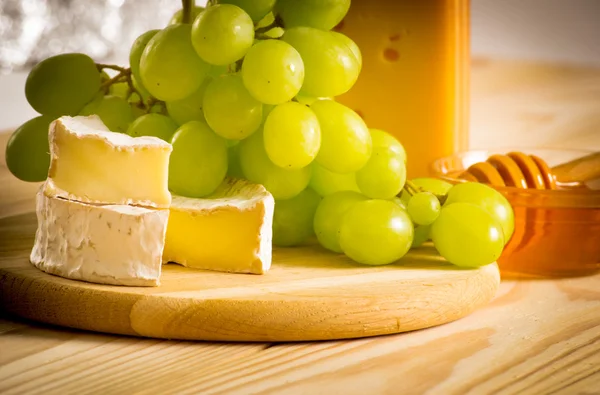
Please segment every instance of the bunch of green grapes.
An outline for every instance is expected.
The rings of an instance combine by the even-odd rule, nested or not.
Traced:
[[[183,0],[184,10],[177,11],[164,29],[146,31],[135,40],[130,51],[129,68],[96,64],[84,54],[65,54],[46,59],[33,69],[26,84],[27,99],[41,115],[17,129],[7,148],[7,166],[17,177],[30,181],[44,180],[48,166],[47,129],[50,122],[61,115],[98,115],[110,130],[136,136],[155,136],[173,144],[169,170],[169,187],[173,193],[190,197],[208,197],[228,175],[264,185],[276,199],[273,232],[274,245],[296,246],[315,236],[322,246],[366,265],[391,264],[430,238],[442,256],[459,266],[477,266],[495,261],[512,231],[512,210],[499,193],[485,186],[468,184],[454,186],[432,179],[406,180],[407,155],[401,143],[385,131],[369,127],[357,113],[334,99],[352,88],[362,68],[361,50],[350,38],[330,30],[342,21],[350,6],[350,0],[213,0],[203,9]]]

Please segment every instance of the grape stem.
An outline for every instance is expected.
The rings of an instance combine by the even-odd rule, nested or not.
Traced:
[[[118,83],[126,82],[128,86],[126,97],[127,101],[133,93],[137,94],[140,100],[131,104],[143,109],[147,114],[155,104],[160,104],[164,106],[165,103],[151,96],[146,102],[143,101],[141,93],[138,90],[133,84],[132,73],[130,68],[121,67],[116,65],[102,64],[97,64],[98,70],[109,69],[119,71],[119,73],[105,82],[101,86],[101,91],[106,93],[111,85]]]
[[[411,181],[410,180],[406,180],[404,188],[409,195],[412,196],[420,192],[422,192],[422,190],[419,186],[415,184]]]
[[[426,191],[425,190],[417,185],[413,182],[407,179],[405,185],[403,189],[404,190],[411,196],[413,196],[418,193],[422,192]],[[447,199],[447,195],[442,195],[434,194],[439,201],[441,205],[443,205]]]
[[[97,63],[96,65],[99,71],[101,71],[104,69],[109,69],[113,70],[118,71],[121,73],[125,72],[130,69],[115,65],[105,64],[99,64]]]
[[[192,9],[194,5],[194,0],[182,0],[182,23],[185,24],[190,24],[192,21]]]

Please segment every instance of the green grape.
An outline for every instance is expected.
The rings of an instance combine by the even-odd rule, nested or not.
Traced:
[[[210,127],[218,134],[224,138],[241,140],[247,137],[257,130],[262,121],[262,104],[251,96],[244,86],[241,76],[232,74],[228,74],[214,79],[207,87],[205,91],[202,105],[205,118]]]
[[[149,113],[141,116],[131,123],[126,133],[133,137],[146,136],[152,136],[157,137],[165,141],[170,142],[173,135],[178,128],[177,123],[167,116],[155,113]]]
[[[307,96],[300,94],[298,94],[295,98],[296,101],[302,104],[309,106],[319,100],[333,100],[333,98],[327,97],[317,97]]]
[[[504,239],[502,229],[498,221],[484,209],[472,203],[457,202],[443,207],[438,218],[431,227],[431,237],[435,247],[442,257],[453,264],[462,267],[477,267],[489,264],[497,260],[501,255],[504,244]]]
[[[311,171],[310,166],[300,169],[285,169],[277,166],[270,161],[265,151],[262,130],[259,130],[249,137],[240,143],[239,154],[241,167],[246,178],[250,181],[262,185],[272,194],[275,199],[289,199],[297,195],[306,188],[310,179]]]
[[[135,104],[131,103],[130,102],[130,106],[133,116],[134,120],[142,116],[147,113],[146,112],[145,109],[141,108]]]
[[[276,0],[219,0],[219,4],[232,4],[237,6],[244,10],[251,18],[255,23],[260,22],[273,8],[275,4]]]
[[[374,149],[376,147],[385,148],[391,152],[396,154],[405,164],[407,160],[406,157],[406,152],[403,146],[395,137],[388,133],[384,131],[377,129],[369,129],[372,139]]]
[[[201,121],[191,121],[181,126],[174,134],[171,143],[173,147],[169,163],[169,189],[176,194],[189,197],[204,197],[213,193],[226,177],[228,162],[226,141],[214,133],[206,123]]]
[[[304,65],[301,56],[291,45],[279,40],[267,40],[259,42],[252,46],[245,56],[242,66],[242,75],[244,84],[252,96],[263,103],[275,105],[289,101],[298,93],[304,80]]]
[[[324,30],[330,30],[341,22],[349,9],[351,0],[278,0],[275,6],[276,13],[282,18],[285,27],[289,28],[297,26],[308,26]]]
[[[229,65],[219,66],[212,65],[208,73],[208,76],[214,78],[219,77],[221,76],[229,73]]]
[[[416,178],[411,180],[414,184],[420,187],[426,191],[433,193],[437,195],[446,195],[452,186],[453,185],[449,183],[440,179],[434,178]]]
[[[141,101],[142,99],[145,103],[151,96],[150,94],[143,85],[134,77],[132,79],[132,83],[134,87],[141,96]],[[138,97],[139,101],[140,97]]]
[[[506,198],[499,192],[491,187],[484,184],[473,182],[468,182],[455,185],[448,191],[446,200],[444,204],[445,206],[453,204],[457,202],[465,202],[474,204],[482,208],[495,218],[501,226],[503,232],[504,240],[507,244],[514,231],[514,213],[512,207]]]
[[[311,189],[307,188],[296,196],[290,199],[276,201],[273,219],[273,244],[277,246],[284,246],[286,247],[299,245],[313,235],[313,220],[315,213],[321,199],[319,195]]]
[[[397,205],[388,200],[369,200],[356,203],[343,217],[340,225],[339,240],[341,248],[346,255],[357,262],[369,265],[383,265],[392,263],[403,257],[411,247],[413,239],[413,225],[407,213]]]
[[[391,153],[385,148],[375,147],[366,165],[356,172],[356,181],[360,191],[370,198],[385,199],[391,199],[402,191],[406,180],[406,164],[395,154]]]
[[[318,119],[311,109],[301,104],[292,101],[276,106],[270,113],[265,122],[263,135],[266,151],[269,158],[277,166],[290,169],[298,169],[309,165],[314,159],[319,151],[321,140],[321,134]]]
[[[134,81],[134,85],[138,91],[142,91],[141,82],[142,80],[140,74],[140,61],[144,50],[149,42],[160,30],[156,29],[154,30],[150,30],[144,33],[137,38],[132,45],[130,50],[129,59],[130,67],[133,77]],[[149,94],[144,87],[142,94],[147,93]]]
[[[262,123],[265,124],[263,123],[267,120],[266,119],[270,113],[275,107],[275,105],[263,104],[263,108],[262,112],[263,116],[262,117]]]
[[[416,178],[411,180],[412,183],[421,188],[425,191],[430,192],[436,195],[442,196],[446,195],[452,186],[452,184],[437,178]],[[411,196],[404,189],[401,194],[401,199],[406,207]]]
[[[285,32],[284,29],[276,26],[264,33],[263,32],[264,36],[271,38],[280,38],[284,33]]]
[[[351,39],[347,36],[343,34],[338,32],[332,31],[331,34],[344,44],[346,45],[348,49],[352,52],[356,59],[356,60],[361,68],[362,66],[362,55],[360,49],[356,43]]]
[[[321,147],[316,159],[319,164],[331,171],[338,173],[348,173],[355,172],[362,168],[370,158],[372,150],[372,142],[370,133],[365,123],[360,116],[346,106],[331,100],[319,100],[310,107],[317,116],[321,127]]]
[[[191,41],[191,24],[178,24],[169,26],[152,37],[144,49],[140,62],[140,70],[141,80],[145,88],[155,97],[163,101],[173,101],[182,99],[194,93],[200,86],[210,68],[209,64],[202,60],[196,53]]]
[[[47,178],[50,161],[48,133],[49,126],[53,119],[52,117],[44,116],[38,116],[26,122],[13,132],[6,145],[5,158],[7,167],[13,175],[23,181],[34,182],[43,181]]]
[[[313,224],[315,233],[320,244],[325,248],[334,252],[341,253],[342,251],[339,242],[339,237],[340,225],[343,218],[347,211],[357,203],[367,200],[365,196],[357,192],[351,191],[339,191],[324,197],[321,201],[315,213]]]
[[[415,248],[419,247],[423,244],[430,239],[430,237],[431,225],[419,225],[421,226],[416,226],[414,229],[414,236],[411,248]]]
[[[102,95],[109,94],[110,88],[111,87],[106,87],[104,84],[111,78],[105,70],[102,70],[100,74],[100,79],[101,85],[100,92],[98,92],[95,96],[95,97],[99,95],[100,94]]]
[[[121,83],[117,83],[110,85],[109,90],[109,95],[116,96],[126,99],[128,99],[129,87],[128,83],[126,82],[119,82]]]
[[[355,173],[340,174],[332,172],[315,162],[312,166],[312,176],[309,185],[318,193],[322,196],[327,196],[336,192],[343,191],[351,191],[360,192],[360,191],[356,183],[356,177]]]
[[[180,125],[181,125],[194,120],[201,121],[205,120],[203,109],[203,101],[206,90],[209,84],[213,81],[213,77],[206,77],[199,88],[193,93],[191,95],[179,100],[170,102],[166,102],[166,106],[169,116],[175,120]]]
[[[133,113],[129,104],[126,100],[120,97],[108,95],[110,96],[105,96],[100,100],[92,102],[85,106],[80,113],[80,115],[88,116],[94,114],[99,116],[108,129],[114,132],[126,133],[130,123],[134,120]]]
[[[228,146],[228,165],[227,176],[240,179],[245,177],[241,167],[239,156],[239,149],[240,145],[238,144]],[[234,140],[237,142],[239,140]]]
[[[215,65],[227,65],[235,62],[243,57],[253,44],[254,38],[254,26],[251,18],[245,11],[236,5],[226,4],[218,4],[208,8],[198,15],[193,24],[191,39],[194,48],[199,56],[208,63]]]
[[[396,196],[391,199],[392,203],[393,202],[403,209],[406,210],[407,208],[407,202],[404,201],[400,198]]]
[[[87,55],[76,53],[69,53],[50,57],[42,61],[33,67],[27,78],[25,86],[25,93],[28,103],[39,113],[53,118],[57,118],[63,115],[76,115],[96,94],[100,90],[101,82],[101,75],[93,60]]]
[[[274,12],[270,12],[266,14],[264,18],[263,18],[255,25],[256,29],[257,29],[269,26],[275,22],[275,17],[273,13]]]
[[[282,39],[296,49],[301,56],[304,63],[305,73],[304,81],[301,89],[304,95],[319,97],[332,97],[340,95],[348,91],[357,80],[361,67],[359,60],[345,42],[330,32],[308,27],[295,27],[286,31]]]
[[[163,115],[168,116],[168,112],[166,111],[166,107],[164,103],[165,102],[159,102],[151,106],[149,113],[150,112],[151,113],[159,114]]]
[[[179,24],[182,23],[183,13],[183,9],[180,9],[174,13],[170,20],[168,24],[169,25]],[[204,7],[198,6],[193,6],[191,10],[191,24],[196,19],[197,15],[199,15],[204,9]]]
[[[436,220],[439,215],[441,209],[440,202],[436,196],[429,192],[419,192],[410,198],[407,208],[408,213],[415,224],[422,225],[430,225]]]

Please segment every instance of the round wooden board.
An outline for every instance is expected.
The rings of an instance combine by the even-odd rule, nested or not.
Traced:
[[[439,325],[464,317],[493,298],[499,286],[500,276],[496,264],[472,270],[462,270],[446,264],[427,247],[413,251],[398,264],[378,267],[368,267],[355,264],[343,256],[330,253],[316,246],[275,250],[272,270],[265,275],[230,274],[189,269],[171,264],[164,266],[160,287],[152,288],[105,286],[65,279],[41,272],[28,262],[36,226],[35,213],[27,214],[0,219],[0,307],[8,312],[27,318],[52,324],[100,332],[161,338],[222,341],[267,341],[272,342],[355,338],[403,332]]]

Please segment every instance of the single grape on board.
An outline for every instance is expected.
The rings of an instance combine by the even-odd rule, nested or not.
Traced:
[[[388,200],[368,200],[355,204],[343,217],[340,227],[340,234],[339,239],[341,248],[346,255],[357,262],[369,265],[381,265],[393,263],[403,257],[410,249],[413,239],[413,225],[407,213],[394,203]]]
[[[489,186],[484,184],[473,182],[469,182],[454,185],[448,192],[444,207],[457,202],[463,202],[472,203],[484,209],[496,219],[502,227],[505,243],[508,243],[514,231],[514,213],[512,207],[508,201],[501,193]]]
[[[313,224],[315,233],[320,244],[325,248],[334,252],[341,253],[342,251],[339,242],[339,233],[342,220],[347,211],[357,203],[367,200],[366,196],[354,191],[341,191],[325,196],[321,201],[316,211]]]
[[[501,255],[504,244],[504,238],[502,229],[498,221],[490,214],[482,208],[474,204],[465,202],[456,202],[443,207],[438,217],[431,227],[431,238],[439,254],[454,265],[462,267],[480,267],[496,261]]]

